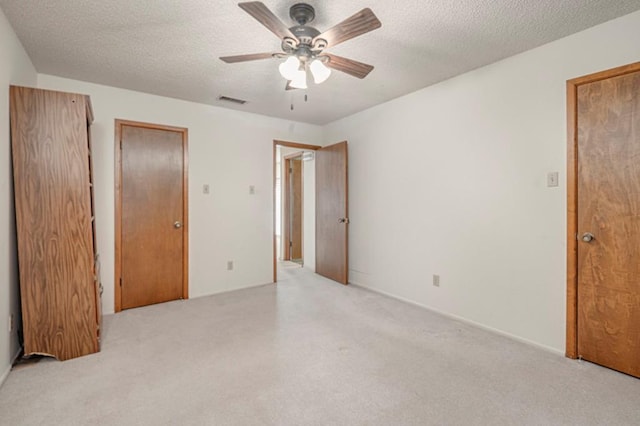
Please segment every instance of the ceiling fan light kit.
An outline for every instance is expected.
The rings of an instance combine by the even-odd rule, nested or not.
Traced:
[[[301,70],[298,70],[290,81],[290,86],[297,89],[307,89],[307,74],[305,70],[303,69],[299,69]]]
[[[287,81],[286,89],[294,88],[307,89],[308,73],[312,75],[315,84],[320,84],[327,80],[331,74],[331,68],[361,79],[365,77],[373,70],[373,66],[327,53],[325,49],[379,28],[381,23],[372,11],[366,8],[326,31],[322,33],[316,29],[307,25],[315,18],[315,11],[313,7],[305,3],[297,3],[290,7],[289,15],[298,24],[289,28],[262,3],[256,1],[239,3],[238,5],[264,26],[281,39],[282,52],[254,54],[220,57],[222,61],[229,63],[243,62],[271,58],[287,58],[279,66],[279,72]]]
[[[289,80],[293,80],[299,70],[300,66],[300,62],[296,56],[289,56],[284,62],[279,65],[279,72],[285,79]]]
[[[311,62],[309,68],[316,84],[320,84],[327,80],[331,74],[331,70],[326,66],[324,64],[321,60],[317,59]]]
[[[304,63],[298,59],[295,55],[291,55],[284,62],[279,65],[279,71],[283,78],[292,82],[291,86],[295,88],[307,88],[305,82],[304,87],[299,87],[303,84],[300,82],[304,79],[306,83],[306,71]],[[315,84],[320,84],[328,79],[331,74],[331,70],[326,66],[323,63],[321,59],[314,59],[310,64],[308,68],[313,77]]]

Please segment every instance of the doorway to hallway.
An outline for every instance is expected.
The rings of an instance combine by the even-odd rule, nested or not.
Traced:
[[[273,260],[274,282],[277,282],[278,270],[307,266],[314,270],[315,261],[315,152],[320,146],[275,140],[273,154],[274,174],[274,235]]]

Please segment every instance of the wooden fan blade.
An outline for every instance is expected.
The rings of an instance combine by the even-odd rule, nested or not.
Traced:
[[[255,54],[249,54],[232,56],[220,57],[219,59],[227,63],[233,63],[250,61],[266,59],[272,58],[274,54],[272,53],[259,53]]]
[[[331,54],[322,54],[330,59],[324,64],[328,67],[348,74],[361,79],[365,78],[374,68],[373,66],[353,60]]]
[[[277,36],[281,39],[289,38],[297,42],[299,42],[297,38],[281,20],[276,16],[261,2],[255,1],[251,2],[247,2],[239,3],[238,6],[244,10]]]
[[[375,15],[369,8],[365,8],[352,16],[314,38],[314,43],[319,39],[327,41],[327,47],[331,47],[348,40],[381,27],[381,23]]]

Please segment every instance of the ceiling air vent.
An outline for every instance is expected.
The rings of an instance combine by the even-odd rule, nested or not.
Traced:
[[[246,103],[247,103],[247,101],[230,97],[226,96],[220,96],[219,95],[218,100],[223,101],[234,103],[242,105]]]

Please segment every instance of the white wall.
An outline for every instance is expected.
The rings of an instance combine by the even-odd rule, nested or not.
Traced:
[[[348,139],[350,162],[350,281],[513,335],[563,353],[565,333],[566,125],[565,80],[640,60],[640,12],[635,13],[411,94],[328,125],[325,129],[325,143]],[[560,170],[560,188],[546,188],[546,173]],[[432,273],[441,275],[441,287],[432,287]]]
[[[9,84],[35,86],[37,82],[37,74],[30,60],[2,11],[0,10],[0,168],[0,204],[4,206],[0,211],[0,385],[4,380],[10,368],[12,360],[19,350],[17,331],[20,313],[16,242],[15,233],[15,222],[11,168],[9,114]],[[10,333],[9,317],[13,314],[15,318],[15,329]]]
[[[235,111],[41,74],[38,78],[38,87],[86,94],[90,94],[96,119],[92,128],[96,193],[96,215],[98,246],[102,261],[103,305],[106,314],[114,311],[114,122],[115,118],[185,127],[189,128],[189,219],[190,253],[189,292],[191,298],[244,287],[272,282],[273,230],[273,139],[318,143],[322,138],[322,127]],[[210,195],[202,194],[202,184],[210,184]],[[234,260],[234,271],[226,271],[227,260]],[[249,195],[249,185],[255,185],[256,195]]]

